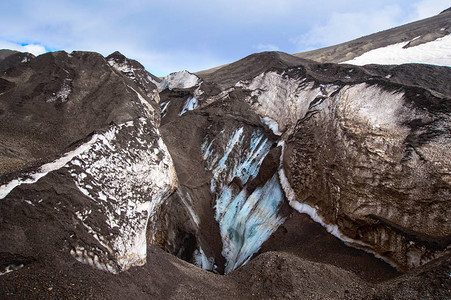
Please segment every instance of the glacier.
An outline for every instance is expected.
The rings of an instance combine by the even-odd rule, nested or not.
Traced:
[[[215,218],[219,225],[223,244],[222,255],[226,258],[225,273],[229,273],[238,267],[248,262],[252,256],[279,226],[286,220],[278,214],[279,210],[284,198],[283,192],[276,173],[262,186],[258,187],[253,191],[248,192],[248,184],[258,175],[261,164],[271,148],[272,143],[259,128],[251,130],[240,127],[230,131],[223,130],[211,140],[206,139],[201,146],[206,169],[212,171],[211,189],[216,195]],[[233,181],[236,177],[243,187],[239,189]]]
[[[215,217],[220,226],[221,236],[223,243],[223,255],[226,259],[225,272],[226,274],[249,261],[254,253],[258,251],[262,245],[271,235],[286,219],[279,216],[278,211],[284,199],[283,193],[275,173],[271,179],[267,181],[263,187],[257,187],[252,194],[248,195],[247,189],[243,188],[238,194],[235,194],[232,187],[225,187],[222,194],[216,201],[215,210],[216,210]]]

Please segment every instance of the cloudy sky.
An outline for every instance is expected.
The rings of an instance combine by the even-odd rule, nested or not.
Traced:
[[[95,51],[107,55],[118,50],[128,57],[137,59],[152,73],[158,76],[185,69],[193,72],[238,60],[252,53],[273,50],[295,53],[325,47],[413,21],[432,16],[449,7],[450,0],[383,0],[373,1],[351,0],[161,0],[129,0],[125,1],[113,0],[18,0],[12,1],[0,0],[0,48],[14,49],[38,54],[48,51],[64,50],[68,52],[75,50]]]

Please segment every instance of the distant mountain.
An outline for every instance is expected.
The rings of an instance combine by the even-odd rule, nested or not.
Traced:
[[[380,49],[393,45],[400,45],[397,48],[396,59],[389,59],[385,61],[376,61],[374,56],[369,58],[365,61],[358,62],[359,65],[375,63],[382,64],[397,64],[419,62],[447,66],[451,66],[451,43],[450,39],[451,27],[451,23],[450,8],[435,16],[373,34],[340,44],[306,52],[292,54],[297,57],[316,61],[322,63],[340,63],[349,62],[373,50]],[[419,56],[417,55],[411,58],[412,55],[407,56],[399,49],[404,49],[406,53],[415,52],[417,46],[423,45],[420,49],[426,46],[425,44],[433,46],[429,51],[430,53],[423,57],[423,61],[418,61]],[[197,72],[199,76],[203,77],[228,65],[224,65],[210,69]],[[394,49],[387,49],[389,53]],[[383,57],[388,53],[381,53]],[[424,48],[423,52],[428,49]],[[442,39],[446,37],[444,41]]]
[[[347,42],[337,45],[307,52],[293,54],[296,56],[321,62],[340,63],[350,61],[370,51],[396,44],[403,43],[401,47],[408,52],[408,48],[413,48],[436,41],[439,39],[448,38],[438,44],[445,44],[447,51],[442,53],[441,58],[442,63],[437,64],[442,65],[451,66],[451,58],[448,53],[451,49],[451,43],[448,36],[451,32],[451,15],[445,11],[443,13],[429,18],[386,30]],[[413,62],[415,61],[406,61],[403,63]],[[372,62],[368,60],[368,65]],[[388,60],[386,64],[390,64]]]
[[[451,105],[451,67],[417,63],[388,65],[374,64],[360,66],[349,63],[379,49],[393,44],[417,51],[410,58],[423,59],[418,53],[432,53],[431,43],[448,44],[450,14],[445,12],[438,16],[336,46],[293,56],[282,52],[261,52],[212,70],[194,74],[184,70],[160,79],[147,72],[140,63],[116,52],[106,57],[93,52],[52,52],[35,57],[30,54],[1,50],[0,72],[0,238],[0,298],[150,299],[388,299],[423,298],[444,299],[449,297],[451,257],[450,199],[451,191]],[[432,55],[439,60],[447,60],[447,52]]]

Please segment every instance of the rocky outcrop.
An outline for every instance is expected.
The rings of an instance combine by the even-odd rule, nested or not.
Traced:
[[[42,260],[46,258],[59,259],[70,253],[75,259],[106,271],[116,273],[146,262],[147,250],[147,229],[149,219],[157,213],[166,199],[178,186],[172,159],[159,133],[160,114],[158,109],[156,87],[139,76],[140,72],[122,74],[97,53],[77,52],[70,54],[59,52],[40,56],[25,63],[20,63],[8,69],[2,79],[9,83],[0,98],[3,109],[0,119],[2,130],[2,172],[0,191],[1,237],[11,242],[2,244],[0,252]]]

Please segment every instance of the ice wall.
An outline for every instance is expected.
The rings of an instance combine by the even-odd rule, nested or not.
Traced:
[[[284,198],[276,173],[271,179],[266,182],[264,186],[256,189],[253,193],[249,195],[245,187],[237,195],[232,187],[226,186],[218,199],[217,199],[215,208],[216,212],[215,217],[220,226],[221,237],[223,242],[223,249],[222,253],[226,260],[225,273],[229,273],[241,265],[246,263],[251,259],[252,255],[258,251],[262,245],[280,225],[284,222],[284,218],[277,215]]]
[[[219,224],[223,246],[222,254],[226,259],[225,273],[229,273],[241,265],[247,263],[253,255],[278,227],[283,223],[284,219],[277,214],[283,201],[283,193],[276,174],[263,185],[248,193],[248,184],[259,172],[261,164],[271,148],[272,143],[263,133],[260,129],[249,130],[243,127],[232,130],[228,129],[222,131],[211,140],[206,139],[201,148],[206,169],[212,171],[213,175],[211,186],[211,190],[216,193],[215,218]],[[240,180],[238,186],[236,180]]]

